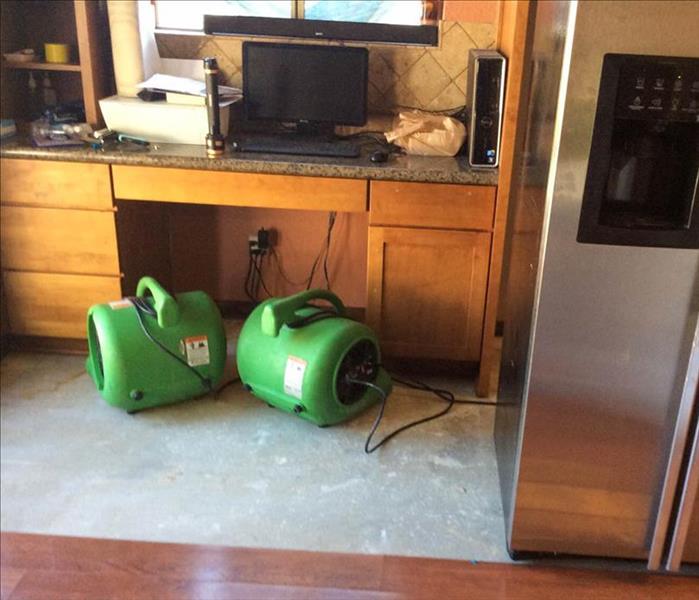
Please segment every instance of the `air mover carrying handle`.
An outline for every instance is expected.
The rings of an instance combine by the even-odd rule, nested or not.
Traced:
[[[152,296],[157,317],[158,325],[162,328],[168,327],[176,324],[179,319],[179,309],[176,301],[153,277],[145,276],[140,279],[137,288],[136,295],[139,297],[145,297],[148,292]]]
[[[261,329],[264,334],[275,338],[279,333],[283,325],[297,320],[296,311],[306,306],[309,301],[314,300],[326,300],[332,304],[339,315],[345,315],[345,308],[340,298],[328,290],[314,289],[298,293],[289,297],[270,301],[264,308],[261,317]]]

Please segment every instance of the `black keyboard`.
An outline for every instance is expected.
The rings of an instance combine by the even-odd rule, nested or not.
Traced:
[[[253,135],[241,137],[236,140],[238,150],[242,152],[249,152],[281,154],[354,158],[360,156],[360,150],[358,145],[350,141],[344,140],[320,140],[309,137],[283,134],[279,135]]]

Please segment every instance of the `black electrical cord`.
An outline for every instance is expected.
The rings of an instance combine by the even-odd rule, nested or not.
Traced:
[[[232,385],[241,382],[241,378],[239,377],[234,377],[234,378],[228,381],[215,390],[215,397],[218,398],[222,391]]]
[[[310,289],[317,270],[322,261],[324,276],[327,290],[330,290],[329,271],[328,266],[329,252],[332,241],[332,234],[337,216],[337,212],[333,211],[328,214],[328,226],[322,246],[312,265],[308,278],[301,282],[293,282],[287,275],[282,267],[280,257],[272,245],[270,251],[275,260],[279,272],[284,280],[293,286],[304,285],[306,290]],[[249,300],[256,304],[258,301],[260,286],[269,297],[273,297],[264,279],[262,272],[262,263],[265,252],[254,251],[249,248],[249,258],[245,281],[244,290]]]
[[[252,302],[256,304],[257,300],[253,292],[252,284],[253,270],[253,258],[251,253],[249,257],[248,265],[245,282],[245,286],[244,288],[246,295]]]
[[[344,140],[350,140],[359,139],[357,143],[361,146],[377,145],[382,149],[389,154],[405,154],[405,150],[392,142],[388,142],[385,136],[385,132],[373,131],[365,131],[338,137]]]
[[[158,317],[155,311],[143,298],[137,297],[128,298],[135,307],[136,313],[140,326],[147,338],[157,346],[165,353],[170,356],[185,367],[197,377],[208,392],[212,392],[212,385],[210,380],[199,373],[197,370],[155,338],[146,326],[143,315],[146,314],[154,318]]]
[[[137,310],[139,312],[146,314],[153,317],[157,317],[157,314],[155,310],[151,305],[146,302],[144,298],[138,297],[130,297],[128,298]]]
[[[364,136],[370,137],[375,135],[380,136],[384,135],[384,132],[379,130],[366,130],[364,131],[359,131],[354,133],[350,133],[345,135],[337,135],[336,137],[343,140],[353,139],[360,138]]]
[[[322,309],[313,313],[313,314],[285,324],[290,329],[298,329],[317,321],[341,316],[336,310]]]
[[[464,400],[456,399],[453,393],[447,390],[432,387],[422,382],[405,380],[392,376],[392,380],[397,383],[406,387],[432,393],[446,401],[453,401],[454,404],[466,404],[490,406],[495,406],[495,403],[487,401],[477,400]],[[499,405],[503,405],[505,403],[498,403]]]
[[[259,272],[257,262],[257,257],[253,254],[251,254],[252,268],[252,278],[251,291],[256,302],[259,297],[260,286],[259,277]]]
[[[248,265],[246,273],[245,284],[245,292],[249,299],[252,299],[252,295],[250,289],[250,281],[252,270],[252,258],[249,254],[248,261]]]
[[[337,213],[333,211],[329,213],[328,227],[327,231],[326,242],[326,250],[323,265],[324,276],[326,284],[326,289],[330,291],[330,286],[328,268],[328,261],[332,238],[332,232],[336,221]]]
[[[249,258],[245,281],[244,290],[249,300],[257,305],[260,288],[261,285],[268,297],[273,297],[263,278],[262,269],[262,261],[264,256],[264,252],[254,252],[250,249],[249,254]]]
[[[458,114],[466,109],[466,105],[461,105],[440,110],[430,110],[418,107],[405,105],[395,105],[399,108],[407,109],[412,110],[417,110],[425,113],[438,115],[445,114]]]
[[[330,212],[328,216],[328,228],[324,242],[322,247],[312,266],[307,282],[306,290],[310,290],[316,270],[325,253],[325,258],[323,262],[325,272],[327,289],[330,289],[327,273],[327,256],[329,252],[329,246],[331,241],[332,231],[336,217],[337,212]]]
[[[392,145],[385,139],[385,132],[381,131],[364,131],[337,137],[343,140],[358,140],[358,145],[363,146],[367,144],[376,143],[383,146]]]
[[[310,271],[309,276],[307,280],[306,290],[310,290],[317,266],[322,257],[325,250],[325,246],[324,245],[320,252],[314,261]]]
[[[301,282],[297,282],[292,280],[285,271],[282,265],[281,259],[274,246],[269,249],[276,262],[277,269],[284,280],[289,284],[293,286],[305,286],[306,291],[310,289],[318,267],[322,260],[327,289],[330,289],[328,266],[328,256],[332,235],[333,228],[336,220],[337,212],[330,212],[328,219],[328,229],[321,248],[314,260],[308,277]],[[271,296],[268,291],[263,280],[262,284],[266,292]]]
[[[383,418],[388,397],[382,388],[371,382],[347,377],[346,382],[362,385],[376,391],[381,396],[381,406],[365,442],[364,450],[367,455],[372,453],[397,435],[406,430],[436,419],[446,415],[455,404],[468,404],[493,406],[497,404],[485,401],[467,400],[457,400],[451,391],[432,387],[422,382],[408,381],[393,377],[393,381],[401,385],[414,389],[431,392],[449,404],[444,409],[434,414],[418,420],[407,423],[388,434],[372,447],[371,442]]]
[[[387,402],[387,395],[379,386],[367,381],[356,379],[347,378],[347,382],[363,385],[375,390],[381,397],[381,403],[379,411],[365,442],[364,450],[366,454],[370,454],[385,444],[391,439],[406,430],[446,415],[450,411],[454,404],[454,397],[452,393],[445,390],[439,390],[440,394],[436,394],[441,398],[446,399],[449,403],[446,408],[430,416],[411,422],[400,427],[388,434],[384,437],[372,447],[370,447],[371,441],[379,426],[383,418]],[[443,396],[446,392],[448,399]]]
[[[269,290],[265,282],[261,271],[263,255],[259,254],[253,261],[253,266],[257,275],[257,282],[258,288],[257,293],[259,293],[259,286],[260,284],[270,299],[273,295]]]
[[[272,255],[274,258],[277,265],[277,269],[284,280],[289,284],[296,287],[299,286],[306,286],[308,282],[308,279],[305,279],[301,282],[297,282],[290,279],[290,278],[284,269],[281,260],[281,258],[273,245],[270,250]]]

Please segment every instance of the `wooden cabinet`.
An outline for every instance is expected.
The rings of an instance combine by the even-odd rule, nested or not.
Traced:
[[[37,54],[35,62],[12,63],[3,60],[1,64],[3,83],[0,93],[0,111],[4,118],[13,118],[19,122],[31,120],[37,116],[30,114],[31,105],[27,101],[29,73],[33,72],[40,92],[44,73],[49,72],[51,83],[57,94],[59,103],[82,99],[85,109],[86,121],[95,126],[102,123],[98,100],[113,93],[113,72],[111,56],[109,50],[109,31],[106,2],[91,0],[1,0],[0,5],[0,53],[8,53],[23,48],[33,48]],[[42,61],[43,47],[44,42],[59,42],[68,44],[71,49],[70,63],[47,63]]]
[[[368,187],[369,215],[367,322],[377,331],[386,355],[480,361],[495,209],[495,187],[487,186],[381,181],[228,172],[17,159],[2,159],[0,241],[2,256],[2,282],[10,333],[48,337],[85,337],[84,315],[89,305],[117,298],[125,291],[132,292],[137,278],[146,273],[158,275],[170,269],[168,237],[157,202],[366,212]],[[114,198],[123,199],[117,241]]]
[[[372,182],[370,200],[370,223],[368,249],[368,282],[367,323],[378,332],[384,353],[391,356],[477,361],[480,357],[489,263],[494,202],[494,188],[435,184]]]
[[[388,355],[477,361],[479,360],[490,245],[490,233],[479,232],[380,227],[371,227],[369,234],[367,323],[379,333],[384,352]]]
[[[426,183],[411,183],[375,181],[371,183],[371,192],[370,225],[381,225],[478,230],[488,231],[492,230],[495,202],[495,187]]]
[[[68,338],[86,338],[85,317],[88,306],[121,297],[121,283],[109,166],[76,163],[14,159],[3,159],[0,183],[0,201],[2,208],[0,223],[0,249],[2,256],[2,280],[10,334]]]
[[[82,210],[7,206],[2,208],[2,218],[0,224],[0,246],[2,253],[2,264],[4,269],[67,273],[119,275],[119,266],[116,235],[113,212]]]
[[[88,308],[93,304],[108,302],[121,297],[120,279],[116,277],[92,276],[14,271],[4,271],[3,276],[3,287],[6,300],[11,333],[19,335],[72,338],[87,338],[86,317]]]
[[[25,206],[106,210],[113,210],[109,166],[102,164],[76,163],[60,161],[40,161],[32,159],[0,159],[0,203]]]

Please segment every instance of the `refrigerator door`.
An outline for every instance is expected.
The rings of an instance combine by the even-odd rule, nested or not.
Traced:
[[[506,272],[501,400],[521,402],[520,408],[501,407],[496,418],[496,440],[505,506],[508,513],[508,541],[511,552],[534,551],[635,558],[647,558],[699,307],[699,251],[692,248],[664,248],[577,241],[604,56],[609,53],[681,57],[699,57],[699,38],[696,34],[699,10],[697,2],[583,2],[570,5],[575,14],[574,29],[568,20],[569,57],[562,51],[561,89],[565,94],[554,113],[543,114],[540,125],[530,119],[530,127],[552,131],[553,158],[545,185],[534,180],[527,186],[527,156],[522,157],[525,180],[512,200]],[[535,40],[541,28],[565,31],[549,3],[538,3]],[[517,256],[528,232],[530,246],[540,241],[538,258],[530,249]],[[531,303],[527,306],[527,285],[532,270],[537,272]],[[546,188],[544,207],[530,200],[535,191]],[[547,73],[556,68],[555,45],[543,69]],[[543,217],[540,237],[535,222]],[[512,296],[523,289],[524,298]]]
[[[524,138],[516,143],[515,164],[513,169],[502,277],[502,289],[499,308],[505,326],[495,424],[495,439],[503,506],[506,522],[509,551],[513,551],[510,541],[514,508],[516,476],[520,446],[520,436],[532,323],[532,313],[537,289],[539,254],[544,225],[550,205],[547,186],[549,179],[553,180],[554,132],[557,110],[567,31],[574,16],[574,5],[562,2],[538,2],[529,22],[537,24],[531,37],[531,47],[524,50],[529,53],[522,87],[529,92],[521,100],[527,104],[519,108],[526,114],[524,131],[517,132]]]

